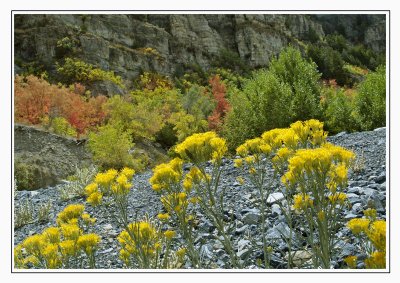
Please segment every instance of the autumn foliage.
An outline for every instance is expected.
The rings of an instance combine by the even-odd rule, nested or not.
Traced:
[[[72,127],[76,130],[78,137],[86,133],[88,129],[96,126],[102,123],[106,115],[103,105],[107,99],[105,96],[101,96],[86,98],[81,95],[85,92],[83,86],[78,84],[71,88],[71,89],[50,84],[46,81],[37,77],[31,75],[26,77],[19,76],[17,75],[15,79],[15,99],[14,103],[15,109],[15,121],[20,122],[27,123],[35,125],[45,123],[51,124],[52,120],[57,117],[64,117]]]
[[[227,90],[225,85],[220,79],[219,75],[214,75],[209,81],[211,88],[212,93],[217,103],[215,108],[212,114],[208,117],[209,129],[216,130],[220,130],[223,123],[223,119],[230,108],[229,104],[225,97],[226,91]]]

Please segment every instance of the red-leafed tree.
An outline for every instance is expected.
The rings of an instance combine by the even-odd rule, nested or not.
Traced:
[[[84,86],[76,85],[73,91],[67,88],[49,84],[44,80],[33,76],[29,76],[24,78],[20,76],[16,76],[15,81],[15,121],[33,124],[39,124],[46,120],[51,124],[52,119],[59,117],[65,118],[68,122],[76,131],[78,137],[86,133],[88,129],[100,124],[104,121],[106,114],[103,104],[108,100],[105,96],[92,97],[88,99],[81,95],[85,92]]]
[[[209,129],[214,130],[220,130],[223,123],[223,120],[226,114],[230,109],[230,105],[228,101],[227,101],[225,97],[226,93],[226,87],[224,83],[220,79],[219,75],[214,75],[216,76],[211,77],[209,81],[211,88],[212,93],[217,103],[215,108],[212,114],[208,117]]]

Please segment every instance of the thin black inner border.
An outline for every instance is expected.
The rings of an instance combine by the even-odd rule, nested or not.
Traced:
[[[390,196],[391,182],[390,149],[390,121],[391,103],[390,105],[391,82],[391,60],[391,10],[253,10],[249,10],[11,10],[11,24],[10,28],[11,40],[11,71],[11,110],[13,110],[13,82],[14,78],[13,69],[13,15],[17,12],[241,12],[260,12],[260,14],[267,12],[303,12],[303,14],[310,14],[307,12],[358,12],[357,14],[363,14],[361,12],[385,12],[385,30],[387,26],[387,22],[389,22],[389,34],[386,34],[386,38],[385,49],[389,35],[389,51],[386,50],[386,62],[390,63],[386,66],[389,76],[388,81],[389,90],[388,95],[389,109],[389,113],[386,113],[386,118],[389,114],[389,122],[388,129],[385,130],[389,138],[385,137],[388,141],[387,149],[386,153],[388,157],[386,163],[385,169],[389,171],[389,196],[388,200],[389,204],[389,252],[387,257],[389,260],[389,267],[388,271],[354,271],[350,272],[342,271],[324,271],[327,269],[322,269],[319,271],[292,271],[288,272],[282,271],[268,271],[260,271],[252,272],[232,269],[232,271],[219,271],[219,268],[214,271],[196,271],[196,269],[189,271],[163,271],[143,271],[109,271],[109,269],[98,269],[104,271],[68,271],[61,269],[58,271],[48,270],[50,271],[17,271],[13,270],[13,241],[14,237],[13,216],[14,213],[13,208],[14,201],[11,193],[11,233],[12,231],[11,241],[11,263],[10,268],[12,274],[57,273],[142,273],[173,273],[177,274],[182,273],[245,273],[249,274],[270,273],[284,273],[288,274],[292,273],[296,274],[303,273],[307,274],[312,273],[344,273],[348,274],[371,273],[391,273],[391,246],[390,242],[391,238],[390,234],[391,232],[391,200]],[[14,132],[13,117],[13,111],[11,111],[10,129],[11,135],[11,178],[13,174],[13,136]],[[14,180],[11,180],[11,192],[13,188],[12,184]],[[388,164],[389,169],[386,168]]]

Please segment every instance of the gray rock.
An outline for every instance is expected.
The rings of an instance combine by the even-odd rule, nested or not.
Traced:
[[[277,193],[273,193],[269,195],[266,201],[268,204],[272,204],[283,199],[284,197],[284,195],[280,192],[275,192]]]
[[[253,209],[245,214],[242,219],[242,222],[245,224],[251,225],[252,224],[257,224],[261,216],[260,213],[261,212],[257,209]]]
[[[279,205],[277,204],[273,204],[271,208],[271,211],[272,215],[280,215],[282,212]]]

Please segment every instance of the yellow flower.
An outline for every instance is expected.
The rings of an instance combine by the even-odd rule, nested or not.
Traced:
[[[363,211],[364,215],[369,219],[371,220],[375,220],[377,215],[377,211],[375,209],[369,208],[368,209]]]
[[[235,159],[234,162],[234,166],[238,168],[242,167],[243,165],[243,159]]]
[[[43,253],[42,253],[46,263],[46,267],[50,269],[52,269],[60,267],[62,263],[60,256],[60,255],[58,252],[58,245],[56,244],[49,244],[44,248]]]
[[[171,216],[167,213],[163,214],[159,214],[157,215],[158,219],[160,219],[162,221],[168,220],[170,217]]]
[[[120,185],[125,185],[128,181],[127,175],[126,177],[124,174],[122,174],[118,176],[116,180],[117,184]]]
[[[386,268],[386,252],[376,251],[372,253],[370,257],[365,260],[366,268],[371,269],[382,269]]]
[[[82,232],[80,228],[75,224],[61,224],[61,231],[65,239],[74,240],[74,241],[78,239]]]
[[[347,223],[347,227],[351,230],[354,235],[357,235],[361,233],[362,232],[366,232],[368,229],[370,222],[370,220],[369,219],[361,218],[353,218],[355,219],[352,219]]]
[[[124,175],[129,179],[127,180],[131,180],[134,174],[135,174],[135,170],[127,167],[124,167],[121,171],[120,175],[121,174]]]
[[[180,258],[184,258],[183,257],[186,253],[186,249],[184,248],[182,248],[176,251],[176,255]]]
[[[186,199],[187,195],[186,193],[182,192],[178,194],[178,197],[179,201],[184,201]]]
[[[341,193],[336,193],[328,196],[329,199],[332,204],[334,204],[338,203],[342,205],[347,198],[347,195],[344,193],[343,193],[339,192]]]
[[[380,251],[385,251],[386,249],[386,222],[383,220],[376,220],[370,225],[368,231],[367,229],[366,233],[368,237],[375,247],[377,249]]]
[[[96,222],[96,218],[94,218],[90,217],[90,215],[86,213],[82,214],[82,219],[86,225],[91,225],[95,223]]]
[[[97,206],[101,204],[102,203],[102,199],[103,195],[99,192],[94,192],[96,193],[92,193],[87,199],[87,202],[93,206]]]
[[[44,236],[39,234],[36,234],[29,237],[24,240],[22,245],[26,250],[29,254],[32,254],[37,256],[40,255],[41,251],[46,245],[46,241]]]
[[[59,228],[54,227],[50,227],[46,229],[45,229],[42,234],[45,236],[50,243],[54,243],[55,244],[59,242],[60,240],[60,233]]]
[[[182,163],[181,159],[176,158],[168,163],[164,163],[157,166],[153,169],[153,175],[150,179],[150,183],[155,191],[159,191],[163,189],[169,189],[173,185],[179,183],[182,177]]]
[[[80,204],[71,204],[64,208],[64,210],[59,213],[57,217],[57,224],[67,223],[70,220],[74,218],[79,218],[82,214],[84,210],[84,205]]]
[[[349,256],[344,259],[344,260],[347,265],[348,266],[353,269],[357,268],[356,267],[357,261],[357,257],[355,256]]]
[[[94,193],[98,191],[98,187],[97,183],[92,183],[88,185],[85,188],[85,192],[86,196],[89,196]]]
[[[78,247],[88,254],[92,254],[96,249],[96,248],[100,241],[100,236],[96,235],[98,234],[90,233],[92,234],[87,234],[83,235],[78,238],[77,243]]]
[[[61,252],[64,257],[70,257],[75,255],[77,250],[76,248],[75,241],[73,240],[67,240],[60,242],[59,247],[60,245]]]
[[[205,162],[211,159],[214,161],[220,161],[224,154],[226,153],[227,149],[226,141],[223,139],[218,137],[215,132],[208,132],[202,133],[194,134],[188,137],[181,143],[177,145],[175,151],[182,159],[187,160],[196,164],[200,163]]]
[[[252,166],[249,170],[249,173],[253,175],[257,173],[256,169],[253,167]]]
[[[253,156],[248,156],[244,158],[245,162],[249,165],[253,164],[255,161],[255,157]]]
[[[301,194],[296,194],[294,197],[294,202],[293,207],[296,211],[300,211],[312,206],[313,205],[313,201],[310,197],[309,195]]]
[[[240,176],[235,179],[240,183],[238,184],[243,185],[245,181],[243,177]]]
[[[183,182],[183,186],[185,190],[185,191],[190,192],[191,188],[192,190],[193,184],[192,179],[187,175],[186,175],[184,180]]]
[[[169,240],[171,240],[174,236],[175,238],[176,232],[171,230],[170,230],[168,230],[164,232],[165,237]]]

